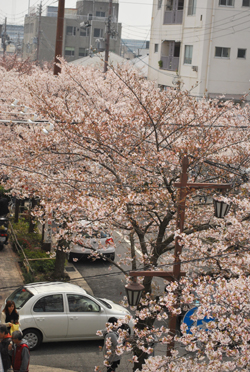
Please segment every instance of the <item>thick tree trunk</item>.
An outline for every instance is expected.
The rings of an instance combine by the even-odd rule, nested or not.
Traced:
[[[33,223],[33,219],[31,215],[31,210],[35,207],[36,203],[35,199],[33,197],[31,201],[31,206],[29,212],[29,228],[28,232],[31,233],[35,232],[34,231],[35,224]]]
[[[18,199],[16,199],[15,204],[15,215],[14,222],[17,223],[18,223],[19,217],[19,212],[20,200]]]
[[[65,262],[66,258],[66,254],[61,248],[60,250],[60,245],[56,251],[56,255],[55,268],[54,275],[53,275],[55,279],[64,279],[66,276],[64,270]]]
[[[136,357],[137,355],[138,362],[135,362],[133,367],[133,371],[136,371],[137,369],[142,370],[142,366],[145,362],[145,360],[149,357],[148,353],[143,352],[142,350],[135,346],[133,348],[133,353]],[[136,324],[136,328],[143,330],[146,326],[151,329],[155,320],[156,319],[149,318],[143,320],[139,319],[138,323]],[[145,340],[145,347],[149,347],[148,346]]]

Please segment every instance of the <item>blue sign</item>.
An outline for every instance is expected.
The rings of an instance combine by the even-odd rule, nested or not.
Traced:
[[[195,320],[191,319],[192,315],[197,311],[198,307],[194,307],[186,313],[183,319],[183,323],[184,323],[188,326],[187,333],[190,334],[191,334],[191,327],[194,326],[198,327],[201,329],[208,330],[207,326],[205,325],[208,323],[215,320],[214,318],[210,317],[205,317],[202,319]]]

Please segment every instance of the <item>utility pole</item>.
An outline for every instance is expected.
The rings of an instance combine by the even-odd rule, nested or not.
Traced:
[[[39,53],[40,45],[41,29],[41,24],[42,8],[42,1],[38,7],[38,14],[39,18],[38,23],[38,27],[37,44],[37,55],[36,60],[38,63],[39,59]]]
[[[56,41],[55,50],[54,69],[54,75],[58,75],[61,71],[61,68],[58,66],[56,65],[59,63],[59,59],[58,61],[57,57],[62,57],[63,39],[63,32],[64,20],[64,16],[65,0],[58,0],[58,7],[57,24]]]
[[[7,17],[5,17],[5,22],[4,31],[2,45],[3,43],[3,58],[5,58],[6,48],[7,35],[6,31],[7,23]]]
[[[111,30],[111,20],[112,4],[112,0],[109,0],[109,12],[107,28],[105,44],[105,54],[104,69],[104,73],[108,72],[107,71],[108,62],[109,52],[109,45]]]
[[[174,186],[180,189],[179,192],[177,211],[176,229],[177,227],[181,234],[184,230],[185,212],[185,204],[187,195],[195,189],[216,189],[225,190],[231,188],[231,184],[208,183],[204,183],[188,182],[188,174],[187,172],[189,164],[188,157],[189,156],[185,155],[182,160],[182,169],[180,177],[180,182],[173,183],[173,187]],[[186,275],[186,273],[181,271],[181,263],[180,256],[182,252],[182,247],[179,243],[180,238],[176,236],[175,240],[174,261],[173,270],[172,272],[162,271],[130,271],[128,275],[134,279],[139,276],[150,277],[161,277],[170,282],[177,281],[182,277]],[[174,338],[176,333],[177,315],[170,313],[169,318],[169,324],[170,334],[172,337],[172,341],[171,341],[167,350],[167,356],[170,357],[175,344]],[[126,290],[131,290],[131,292],[135,291],[139,291],[135,285],[139,284],[134,280],[131,287],[130,284],[125,286]],[[134,306],[138,304],[133,304]],[[132,287],[135,286],[135,289]]]

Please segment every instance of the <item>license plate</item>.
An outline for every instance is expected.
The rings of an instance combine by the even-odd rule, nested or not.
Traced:
[[[6,238],[7,237],[0,237],[0,242],[5,242]]]

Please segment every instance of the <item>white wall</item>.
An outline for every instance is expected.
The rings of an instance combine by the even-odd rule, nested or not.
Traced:
[[[186,0],[183,15],[183,21],[182,25],[163,25],[163,20],[165,7],[164,0],[160,9],[158,9],[158,0],[154,0],[152,16],[149,58],[149,64],[148,79],[156,81],[157,84],[163,85],[172,86],[173,77],[177,74],[173,71],[159,69],[158,61],[161,59],[161,43],[165,40],[171,40],[180,41],[181,45],[178,75],[179,73],[182,83],[182,89],[191,89],[192,94],[196,96],[202,96],[205,94],[224,94],[237,97],[249,91],[250,85],[249,81],[250,77],[250,40],[248,27],[250,20],[250,7],[242,7],[242,0],[235,0],[235,7],[227,7],[219,6],[219,0],[197,0],[196,14],[191,16],[187,15],[188,0]],[[226,47],[231,49],[230,59],[215,57],[215,46],[220,47]],[[184,51],[185,45],[193,45],[192,65],[184,65]],[[237,54],[238,48],[247,49],[246,59],[237,58]],[[191,66],[198,66],[198,72],[193,71]],[[154,52],[155,44],[158,44],[158,52]]]

